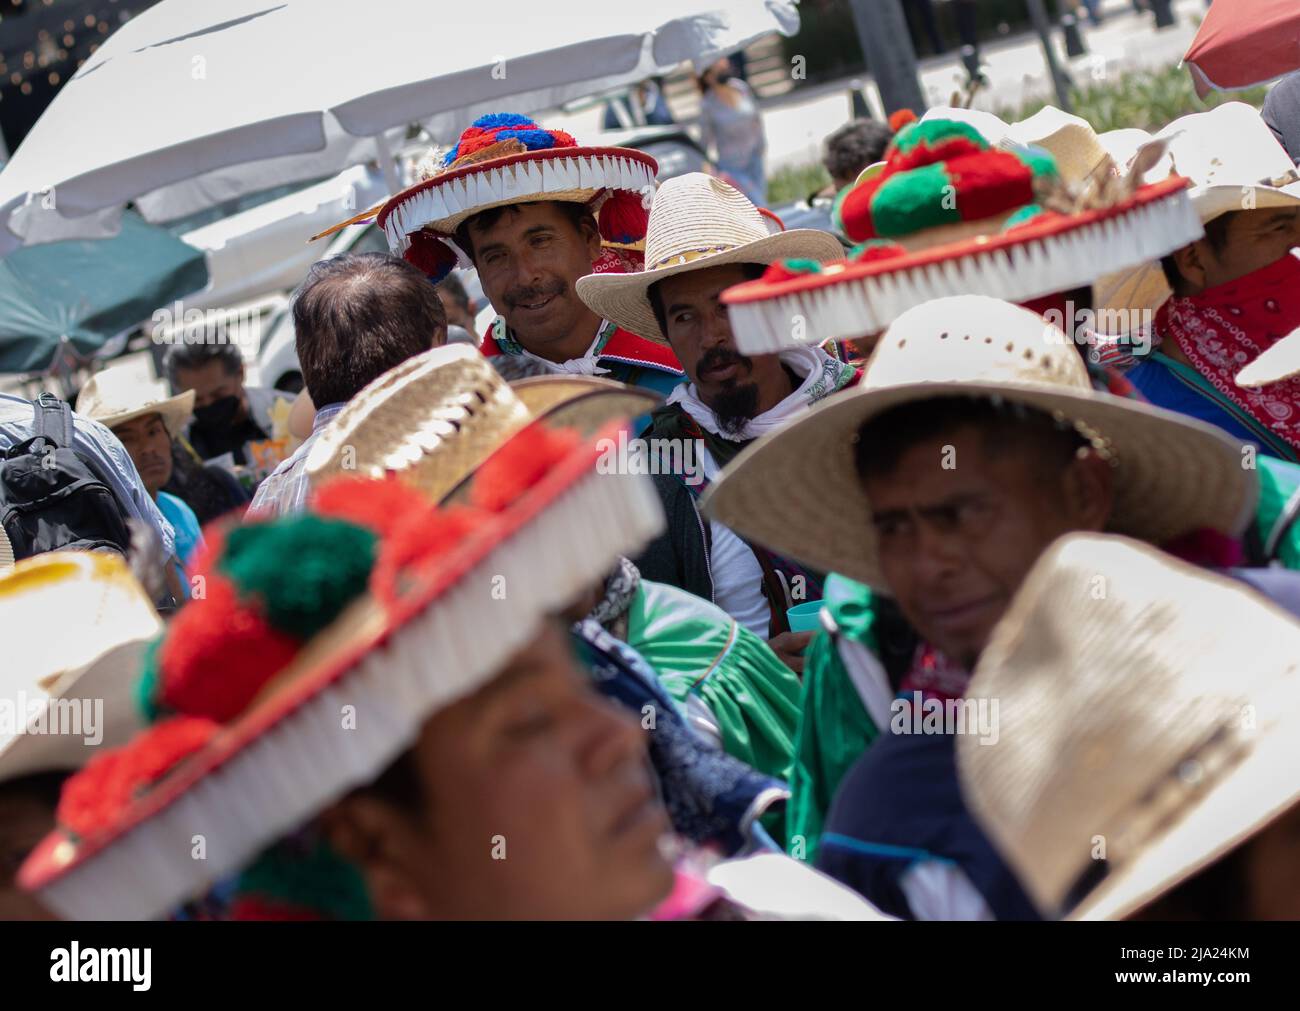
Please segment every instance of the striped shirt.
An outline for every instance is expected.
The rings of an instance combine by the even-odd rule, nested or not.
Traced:
[[[271,516],[292,514],[304,510],[310,490],[310,482],[305,468],[308,455],[320,433],[347,404],[339,401],[317,409],[311,433],[298,449],[279,465],[260,485],[245,516]]]

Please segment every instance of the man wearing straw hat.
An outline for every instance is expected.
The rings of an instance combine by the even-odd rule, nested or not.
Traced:
[[[665,475],[658,481],[669,516],[669,530],[638,563],[646,577],[678,586],[718,604],[744,626],[767,639],[797,671],[807,634],[790,632],[785,612],[795,603],[821,596],[816,577],[739,540],[724,524],[703,524],[694,502],[707,481],[757,437],[784,426],[821,399],[856,382],[858,372],[815,346],[751,358],[740,354],[719,296],[727,287],[758,275],[766,265],[784,257],[823,263],[841,255],[842,247],[832,235],[810,229],[778,230],[742,193],[720,180],[697,172],[666,181],[656,196],[646,235],[646,269],[638,273],[593,275],[578,281],[578,294],[594,311],[639,335],[671,348],[688,373],[653,417],[651,437],[667,444],[703,446],[703,475]]]
[[[136,370],[119,366],[94,374],[78,394],[77,412],[102,423],[119,438],[130,456],[147,491],[175,531],[176,540],[175,573],[181,590],[188,597],[189,587],[184,574],[184,566],[202,544],[200,525],[191,507],[179,497],[161,490],[171,478],[173,470],[173,441],[182,433],[192,414],[195,395],[192,390],[169,397],[162,382],[148,380]]]
[[[480,349],[512,378],[541,372],[602,376],[665,394],[681,379],[681,368],[667,347],[650,342],[591,311],[574,293],[577,279],[596,270],[628,270],[640,258],[634,249],[644,237],[648,204],[654,192],[657,165],[651,157],[634,149],[580,146],[567,132],[546,130],[525,116],[501,112],[478,118],[445,156],[421,167],[422,180],[386,201],[375,220],[386,233],[393,253],[406,257],[436,283],[458,264],[476,267],[485,294],[499,313]]]
[[[831,807],[816,850],[818,863],[889,912],[920,917],[1029,917],[1035,909],[964,809],[953,769],[951,718],[988,636],[1037,556],[1059,535],[1079,529],[1125,533],[1210,565],[1233,564],[1237,537],[1249,522],[1258,492],[1255,472],[1243,466],[1243,446],[1217,429],[1164,410],[1094,390],[1073,344],[1027,309],[979,295],[935,299],[900,316],[885,333],[859,388],[816,408],[807,417],[750,449],[711,490],[704,509],[752,539],[814,567],[840,572],[870,588],[849,612],[862,653],[852,671],[824,664],[818,684],[807,686],[794,790]],[[995,742],[997,718],[964,730]],[[834,542],[823,534],[828,528],[846,532]],[[1270,579],[1295,578],[1278,569]]]
[[[1190,198],[1205,228],[1205,235],[1156,261],[1111,275],[1098,283],[1098,298],[1106,317],[1123,314],[1129,333],[1140,331],[1149,350],[1126,375],[1148,401],[1214,424],[1238,438],[1256,443],[1261,453],[1291,461],[1300,460],[1300,382],[1290,380],[1255,389],[1237,384],[1235,374],[1300,324],[1300,262],[1290,250],[1300,242],[1300,179],[1292,162],[1253,108],[1241,103],[1227,103],[1211,111],[1179,118],[1155,136],[1166,139],[1174,170],[1194,180]],[[1126,341],[1122,334],[1112,345],[1122,349]]]

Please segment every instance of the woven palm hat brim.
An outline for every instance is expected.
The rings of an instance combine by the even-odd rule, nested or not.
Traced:
[[[1243,387],[1261,387],[1287,379],[1300,374],[1300,328],[1278,340],[1260,354],[1235,376],[1236,385]]]
[[[529,151],[471,163],[445,171],[411,186],[390,198],[379,211],[375,222],[384,232],[394,255],[402,256],[410,246],[410,234],[425,228],[444,238],[450,238],[462,222],[487,209],[522,203],[548,201],[590,203],[605,191],[622,190],[650,195],[654,193],[658,164],[649,154],[630,148],[574,147]]]
[[[869,500],[855,470],[854,447],[858,431],[868,420],[902,404],[952,397],[994,398],[1036,409],[1074,425],[1083,435],[1106,447],[1116,468],[1111,530],[1158,544],[1206,526],[1234,537],[1248,524],[1259,492],[1251,472],[1243,467],[1243,445],[1214,427],[1159,408],[1092,390],[1083,361],[1069,339],[1029,310],[984,296],[959,296],[929,302],[901,316],[882,338],[857,387],[825,400],[787,428],[756,441],[733,461],[706,493],[701,503],[706,513],[755,543],[821,571],[834,571],[882,590],[889,589],[880,569]],[[831,539],[825,531],[847,527],[856,535]]]
[[[536,420],[578,429],[585,435],[613,421],[634,419],[657,405],[659,397],[598,377],[536,377],[511,387],[476,349],[465,344],[451,344],[422,353],[379,377],[361,391],[321,433],[308,455],[305,467],[311,481],[317,484],[339,474],[377,478],[394,472],[435,501],[441,501],[506,440]]]
[[[0,626],[23,633],[6,637],[4,664],[0,664],[0,699],[11,701],[25,731],[12,727],[0,732],[0,783],[36,772],[79,769],[101,749],[121,745],[143,726],[134,706],[133,687],[143,650],[162,628],[154,607],[121,556],[68,550],[48,553],[17,561],[0,579]],[[28,731],[34,725],[50,731],[60,710],[76,707],[81,733]],[[102,720],[95,728],[84,722],[86,702],[99,709]],[[99,738],[98,744],[86,743],[93,735]]]
[[[1049,215],[1000,234],[985,234],[911,251],[905,255],[834,263],[820,272],[772,282],[760,279],[731,287],[723,294],[740,352],[747,354],[764,354],[835,338],[849,338],[879,333],[903,313],[934,299],[978,292],[1019,304],[1093,283],[1101,263],[1138,263],[1164,255],[1204,234],[1184,191],[1187,181],[1175,178],[1140,188],[1131,198],[1115,206],[1062,217]],[[914,246],[926,237],[922,233],[911,238]]]
[[[1300,801],[1300,622],[1239,581],[1193,567],[1140,543],[1113,536],[1081,534],[1063,537],[1038,559],[980,657],[966,698],[998,701],[998,738],[990,745],[964,734],[956,742],[963,796],[1044,914],[1079,919],[1120,919],[1137,911],[1248,839]],[[1077,902],[1077,893],[1100,869],[1105,874]]]
[[[743,193],[719,178],[696,172],[666,180],[656,195],[647,226],[643,272],[621,274],[593,274],[577,280],[577,295],[594,311],[627,331],[662,344],[668,343],[656,319],[648,297],[648,288],[656,282],[686,272],[731,264],[752,263],[767,265],[782,259],[803,259],[827,262],[843,256],[843,247],[833,235],[813,229],[785,230],[776,216],[756,207]]]
[[[119,368],[106,370],[91,377],[78,395],[75,408],[77,413],[102,423],[110,429],[153,413],[159,414],[170,437],[174,439],[183,432],[194,411],[195,391],[189,390],[174,396],[169,396],[163,383],[143,381]]]
[[[19,884],[65,919],[141,919],[159,916],[244,865],[258,852],[355,788],[370,782],[414,741],[428,718],[487,684],[534,636],[543,621],[607,574],[620,556],[635,554],[663,528],[663,512],[652,481],[643,475],[598,473],[599,441],[588,440],[550,469],[540,481],[431,568],[412,572],[395,606],[387,607],[369,593],[349,606],[334,623],[310,640],[237,719],[223,726],[207,746],[188,757],[104,829],[83,840],[58,831],[39,844],[19,873]],[[205,837],[207,860],[192,859],[194,835]],[[359,716],[354,727],[341,730],[340,715],[351,707]],[[493,594],[500,584],[509,587],[508,602]]]

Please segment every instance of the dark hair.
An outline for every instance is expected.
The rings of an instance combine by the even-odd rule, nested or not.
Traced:
[[[1255,837],[1252,837],[1160,896],[1137,914],[1136,919],[1168,921],[1238,921],[1250,919],[1248,879],[1248,854]]]
[[[1204,225],[1205,237],[1210,247],[1216,255],[1222,252],[1227,243],[1230,222],[1239,212],[1234,211],[1222,214]],[[1174,254],[1171,253],[1161,258],[1160,264],[1170,288],[1175,294],[1179,293],[1185,281],[1178,267]]]
[[[904,453],[924,440],[939,437],[963,426],[974,426],[982,432],[985,449],[995,453],[1032,446],[1040,461],[1057,460],[1064,464],[1087,442],[1068,422],[1058,422],[1045,412],[1018,404],[968,396],[949,396],[901,404],[865,422],[858,431],[854,448],[855,465],[859,479],[889,475],[897,468]]]
[[[402,752],[372,783],[360,788],[358,792],[367,794],[383,801],[414,817],[426,806],[424,787],[418,770],[414,746]]]
[[[649,301],[661,334],[667,336],[666,313],[659,287],[662,282],[654,282],[647,290],[647,297]],[[738,265],[742,268],[744,280],[749,281],[760,278],[767,268],[767,265],[755,263],[743,263]]]
[[[237,375],[243,366],[243,357],[237,345],[227,342],[220,343],[175,343],[168,351],[164,360],[164,369],[173,390],[179,390],[178,375],[179,370],[196,370],[204,367],[214,361],[220,361],[227,375]]]
[[[882,159],[886,148],[893,135],[887,126],[871,119],[856,119],[836,130],[826,138],[823,165],[832,178],[856,177],[862,170]]]
[[[433,346],[436,333],[445,333],[446,319],[443,305],[425,275],[405,260],[380,252],[348,253],[314,263],[294,299],[293,312],[296,346],[306,389],[317,406],[347,401],[378,376]]]
[[[471,234],[471,227],[481,231],[492,227],[507,213],[515,214],[519,212],[519,204],[508,204],[487,209],[465,220],[455,229],[454,240],[458,247],[474,262],[475,256]],[[540,201],[556,206],[565,218],[569,220],[576,232],[581,233],[584,222],[589,222],[592,231],[599,232],[595,217],[589,205],[573,201]]]
[[[469,307],[469,296],[459,278],[452,274],[443,279],[436,287],[449,294],[453,302],[466,311]]]

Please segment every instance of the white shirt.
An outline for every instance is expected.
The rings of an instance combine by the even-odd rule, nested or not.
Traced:
[[[755,555],[739,536],[719,521],[710,521],[711,540],[710,565],[714,590],[714,603],[729,614],[740,624],[766,641],[769,633],[770,609],[763,591],[763,571]],[[717,477],[719,469],[708,448],[701,446],[701,461],[706,479],[713,482]]]

